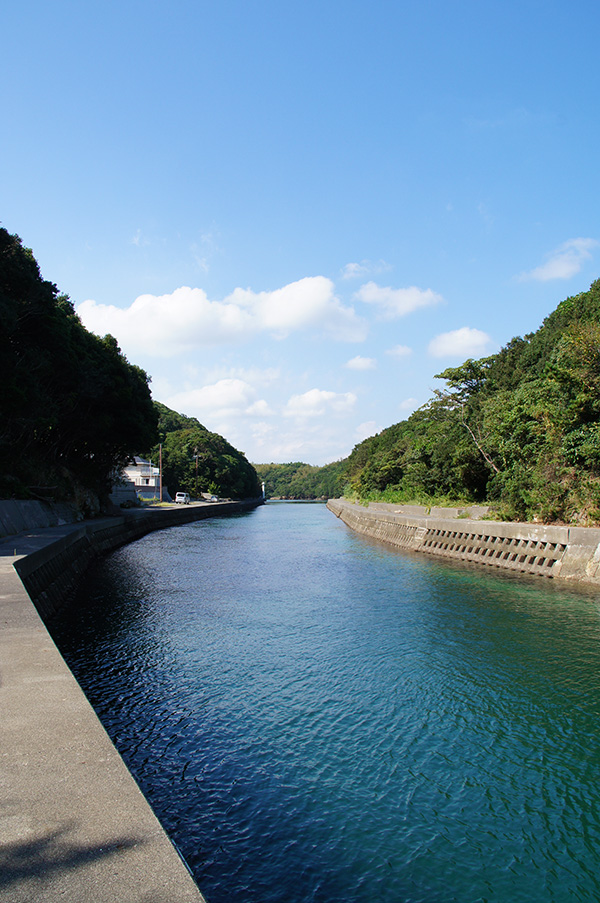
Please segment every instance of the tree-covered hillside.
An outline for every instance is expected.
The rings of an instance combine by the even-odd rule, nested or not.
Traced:
[[[99,338],[85,330],[66,295],[61,295],[54,284],[43,279],[31,250],[24,248],[19,237],[0,228],[0,484],[0,497],[40,497],[72,501],[84,510],[93,510],[109,492],[112,472],[156,440],[156,418],[145,371],[127,362],[112,335]]]
[[[339,482],[343,471],[344,464],[340,461],[321,467],[312,466],[301,462],[297,462],[282,464],[256,464],[255,467],[260,479],[265,482],[265,489],[267,498],[277,498],[307,500],[332,498],[340,495],[343,490],[343,482]]]
[[[195,419],[183,416],[152,400],[147,373],[129,363],[110,334],[101,339],[84,328],[67,296],[59,294],[57,286],[43,279],[31,250],[24,248],[19,237],[0,229],[0,472],[0,498],[41,498],[73,502],[86,514],[98,510],[108,498],[114,475],[137,454],[149,453],[158,461],[158,443],[162,443],[164,481],[172,490],[207,491],[234,498],[255,497],[261,492],[256,473],[245,457],[220,436],[209,432]]]
[[[160,402],[154,401],[154,407],[157,414],[158,424],[158,432],[159,442],[164,442],[167,434],[173,432],[186,429],[197,429],[204,430],[206,429],[196,418],[187,416],[179,413],[169,408]]]
[[[260,484],[255,470],[242,453],[237,450],[218,434],[210,432],[196,419],[179,414],[156,401],[155,406],[158,417],[158,431],[162,447],[163,481],[173,496],[178,491],[188,491],[193,498],[204,492],[235,499],[255,498],[260,495]],[[153,461],[157,461],[159,456],[158,443],[149,453]]]
[[[438,375],[446,381],[446,389],[436,391],[433,398],[406,421],[393,426],[357,445],[346,462],[346,474],[352,491],[364,498],[387,498],[425,501],[436,499],[489,502],[509,519],[591,523],[600,523],[600,279],[588,291],[564,300],[535,333],[514,339],[497,354],[450,368]]]

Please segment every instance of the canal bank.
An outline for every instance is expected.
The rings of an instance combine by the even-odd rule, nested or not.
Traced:
[[[256,507],[262,500],[223,502],[127,511],[116,517],[69,523],[68,511],[56,517],[42,505],[43,518],[34,505],[7,503],[0,517],[4,535],[0,543],[0,695],[3,730],[0,779],[3,786],[3,805],[0,817],[0,902],[13,903],[73,901],[89,903],[202,903],[203,897],[184,863],[157,820],[53,642],[44,623],[75,588],[80,575],[94,558],[153,531],[210,517],[227,516]]]
[[[56,626],[59,645],[159,818],[184,854],[210,903],[379,903],[492,900],[496,903],[600,901],[600,876],[593,866],[600,853],[600,737],[596,728],[600,706],[600,625],[596,587],[525,576],[408,553],[355,534],[321,504],[281,503],[268,505],[246,518],[225,518],[152,534],[114,554],[88,574],[80,605],[67,607]]]
[[[95,558],[156,530],[168,528],[209,518],[229,516],[251,510],[263,503],[260,498],[240,501],[197,502],[190,504],[130,509],[117,516],[97,518],[77,523],[64,523],[49,527],[27,529],[16,537],[9,535],[0,543],[0,555],[11,552],[15,558],[14,566],[42,618],[48,619],[63,605],[77,585],[81,575]],[[0,519],[2,510],[6,503],[0,502]]]
[[[486,509],[427,509],[423,507],[371,503],[367,506],[343,499],[332,499],[327,502],[328,509],[354,531],[402,549],[539,576],[552,577],[593,584],[600,584],[600,529],[523,523],[505,523],[481,519]]]

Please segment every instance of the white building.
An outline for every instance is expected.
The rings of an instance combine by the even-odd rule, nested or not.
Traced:
[[[133,461],[127,467],[123,468],[121,480],[114,487],[112,497],[118,494],[119,502],[116,497],[112,500],[118,504],[122,497],[149,499],[160,499],[160,469],[150,461],[136,456]],[[168,490],[163,486],[163,501],[171,501]]]

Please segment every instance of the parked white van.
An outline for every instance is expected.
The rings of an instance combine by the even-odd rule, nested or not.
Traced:
[[[189,504],[191,500],[189,494],[185,492],[176,492],[175,503],[180,504]]]

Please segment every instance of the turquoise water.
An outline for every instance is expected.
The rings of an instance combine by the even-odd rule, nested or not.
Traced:
[[[247,515],[202,522],[156,533],[116,552],[90,572],[76,606],[54,628],[56,639],[134,775],[191,867],[209,903],[363,903],[436,903],[488,901],[598,901],[600,896],[597,862],[600,849],[600,595],[559,585],[393,551],[352,533],[321,504],[270,504]]]

